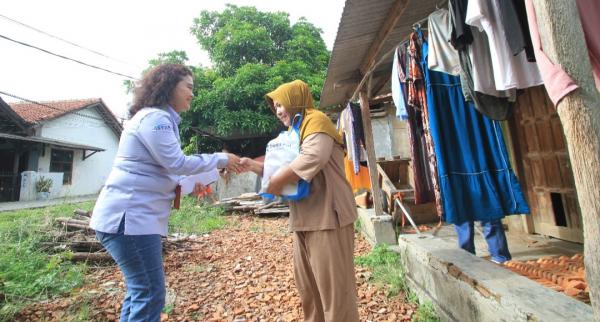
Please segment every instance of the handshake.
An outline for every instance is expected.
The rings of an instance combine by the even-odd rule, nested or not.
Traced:
[[[230,173],[235,173],[237,174],[250,171],[254,172],[259,175],[262,175],[263,164],[262,162],[256,161],[250,158],[244,157],[240,157],[234,154],[227,153],[228,157],[228,162],[227,166],[225,170]]]

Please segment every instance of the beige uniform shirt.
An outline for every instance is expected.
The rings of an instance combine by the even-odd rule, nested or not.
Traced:
[[[301,145],[300,155],[290,164],[290,168],[300,177],[310,183],[310,193],[308,197],[299,201],[290,201],[290,231],[312,231],[334,229],[343,227],[354,222],[357,217],[356,203],[350,186],[346,179],[343,164],[344,152],[342,146],[338,144],[328,135],[324,133],[314,133],[305,138]]]

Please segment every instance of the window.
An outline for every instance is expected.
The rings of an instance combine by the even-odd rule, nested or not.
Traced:
[[[72,180],[73,160],[73,151],[67,150],[60,150],[52,149],[51,151],[50,172],[60,172],[64,173],[63,178],[63,184],[71,184]]]

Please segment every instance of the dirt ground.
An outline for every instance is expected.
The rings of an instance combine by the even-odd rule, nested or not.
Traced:
[[[167,304],[162,317],[164,321],[302,321],[303,316],[292,273],[292,237],[287,231],[287,217],[259,217],[247,215],[228,215],[229,224],[227,228],[170,245],[165,255],[165,269],[167,277]],[[85,285],[67,297],[30,305],[18,316],[18,321],[111,321],[118,320],[124,289],[123,278],[115,266],[90,268]],[[388,298],[383,287],[378,287],[367,281],[370,273],[366,268],[356,267],[360,321],[410,321],[416,310],[415,305],[407,303],[402,295]],[[370,245],[357,234],[355,256],[369,253]]]

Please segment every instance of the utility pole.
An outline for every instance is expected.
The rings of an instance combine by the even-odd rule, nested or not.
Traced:
[[[596,321],[600,321],[600,94],[596,88],[589,59],[576,1],[533,0],[540,36],[544,51],[553,62],[561,66],[573,79],[579,88],[564,98],[556,107],[563,127],[568,149],[583,221],[586,276],[590,291],[590,297]]]

